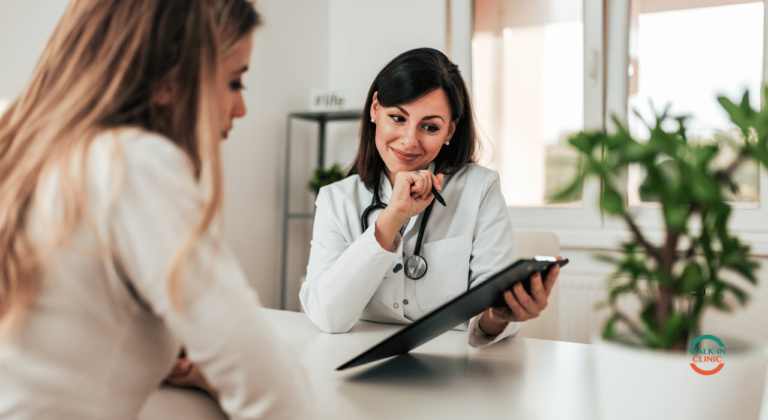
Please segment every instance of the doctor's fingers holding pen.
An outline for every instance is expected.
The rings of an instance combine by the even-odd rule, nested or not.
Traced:
[[[421,213],[433,201],[434,196],[431,192],[433,188],[437,191],[441,191],[444,174],[435,175],[431,171],[424,169],[425,170],[407,171],[401,171],[396,174],[391,199],[388,207],[400,215],[403,223],[412,217]]]

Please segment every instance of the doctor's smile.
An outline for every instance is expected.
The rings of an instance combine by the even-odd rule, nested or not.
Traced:
[[[391,147],[390,150],[392,150],[395,156],[399,159],[406,162],[411,162],[420,156],[421,156],[421,154],[405,153]]]

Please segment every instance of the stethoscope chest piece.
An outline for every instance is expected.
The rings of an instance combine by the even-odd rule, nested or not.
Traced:
[[[422,278],[426,274],[428,266],[427,262],[422,256],[418,255],[413,255],[407,259],[404,270],[407,277],[413,280],[417,280]]]
[[[426,225],[432,210],[434,202],[425,209],[419,229],[416,246],[414,251],[414,255],[406,259],[403,269],[405,274],[409,279],[416,280],[421,279],[426,274],[428,267],[426,259],[420,255],[420,252]],[[368,218],[372,212],[377,209],[384,210],[387,206],[380,201],[378,192],[379,180],[375,179],[372,203],[362,213],[361,221],[363,232],[367,230],[368,226]],[[400,263],[395,268],[390,276],[396,273],[400,270]]]

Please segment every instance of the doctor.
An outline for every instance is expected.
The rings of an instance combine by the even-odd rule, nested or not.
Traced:
[[[307,315],[321,330],[331,333],[348,332],[359,319],[389,323],[408,324],[486,280],[518,259],[514,248],[513,231],[497,173],[474,163],[479,144],[475,131],[471,103],[458,67],[439,51],[424,47],[401,54],[384,67],[373,82],[367,97],[358,154],[347,178],[321,189],[318,198],[307,278],[300,291],[301,302]],[[559,271],[556,265],[544,282],[538,273],[531,276],[531,295],[519,284],[503,295],[509,308],[487,310],[472,319],[467,327],[469,345],[482,347],[519,332],[524,321],[537,317],[544,308]],[[447,202],[445,207],[434,201],[433,186]]]

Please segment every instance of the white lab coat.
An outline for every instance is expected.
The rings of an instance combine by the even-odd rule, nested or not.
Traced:
[[[361,214],[371,204],[373,194],[356,175],[322,188],[318,196],[307,278],[300,291],[301,303],[308,316],[321,330],[331,333],[348,332],[359,319],[377,322],[407,324],[481,283],[517,260],[511,223],[500,187],[498,173],[475,164],[468,164],[456,173],[445,178],[441,193],[448,207],[435,203],[425,231],[421,253],[429,265],[426,275],[417,281],[405,277],[403,269],[393,274],[393,268],[413,255],[423,214],[411,218],[402,237],[398,236],[391,250],[384,250],[374,237],[375,220],[380,212],[375,212],[370,216],[368,230],[362,231]],[[511,323],[499,336],[487,336],[479,328],[477,315],[469,322],[469,345],[481,348],[520,331],[523,323]],[[379,192],[382,203],[389,203],[392,187],[387,177],[382,175]]]

